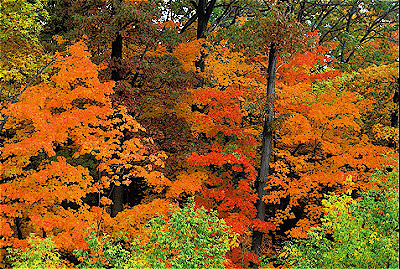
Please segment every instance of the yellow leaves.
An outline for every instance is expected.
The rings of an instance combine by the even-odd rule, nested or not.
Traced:
[[[380,86],[387,86],[389,85],[392,78],[399,77],[399,63],[393,63],[389,64],[385,64],[377,66],[378,65],[372,65],[366,68],[359,71],[360,76],[361,80],[360,83],[374,81],[372,80],[377,80],[381,84]],[[376,90],[384,90],[384,88],[380,87],[375,89]]]
[[[270,166],[272,168],[278,173],[285,174],[289,172],[288,166],[282,161],[276,161],[278,162],[271,163]]]
[[[31,219],[32,229],[45,230],[50,234],[56,233],[62,247],[73,248],[79,240],[75,240],[89,224],[102,220],[108,222],[107,213],[104,209],[95,207],[91,210],[81,199],[91,192],[104,193],[106,188],[110,187],[111,183],[129,185],[135,176],[144,176],[149,184],[155,187],[155,191],[161,192],[171,183],[161,172],[151,170],[157,167],[163,167],[167,154],[151,150],[151,139],[138,138],[136,133],[145,129],[122,107],[113,108],[109,96],[113,91],[113,82],[100,82],[98,78],[98,67],[90,61],[86,46],[80,41],[69,48],[69,56],[59,56],[59,60],[55,65],[58,69],[49,82],[43,82],[26,90],[17,103],[12,104],[1,112],[9,118],[4,128],[15,134],[12,139],[6,139],[1,147],[0,178],[7,178],[7,183],[1,185],[1,203],[12,201],[19,212],[23,212],[25,219]],[[77,165],[82,162],[102,178],[94,182],[87,168]],[[110,206],[111,200],[103,196],[99,201],[102,206]],[[1,216],[8,220],[15,217],[15,213],[8,211]],[[80,210],[67,209],[63,203],[78,205]],[[150,171],[144,169],[145,164]]]
[[[283,128],[279,129],[279,133],[283,134],[282,142],[286,144],[295,144],[302,143],[306,142],[315,138],[313,134],[313,130],[310,121],[304,116],[300,114],[296,113],[291,115],[285,122]]]
[[[170,186],[171,185],[171,181],[167,178],[164,175],[164,174],[158,171],[152,171],[145,175],[144,176],[146,180],[150,185],[154,186],[154,191],[159,192],[161,192],[166,186]]]
[[[170,28],[179,27],[181,24],[179,22],[175,22],[170,20],[165,22],[164,22],[160,24],[161,27],[165,27]]]
[[[221,86],[240,85],[243,87],[251,87],[255,89],[263,89],[265,83],[265,77],[262,76],[261,67],[258,62],[246,60],[245,55],[241,52],[232,52],[222,44],[214,46],[213,48],[216,52],[209,55],[206,62],[207,66],[206,69],[210,76]]]
[[[90,90],[91,86],[95,88],[103,88],[97,77],[99,68],[90,60],[90,54],[86,45],[82,42],[78,42],[69,47],[68,52],[72,55],[70,56],[63,57],[54,65],[60,69],[52,78],[52,79],[60,89],[69,89],[69,85],[74,85],[74,83],[78,83],[77,79],[84,79],[86,84]],[[108,87],[106,87],[101,90],[106,90],[105,94],[109,94],[113,91],[108,89]],[[97,95],[101,96],[103,92],[99,91],[92,98]]]
[[[239,26],[240,25],[244,25],[246,22],[248,18],[246,17],[238,17],[236,20]]]
[[[165,164],[164,160],[168,157],[165,152],[160,152],[155,155],[153,154],[148,157],[149,159],[154,165],[159,166],[162,168],[165,168]],[[150,169],[151,171],[151,168]]]
[[[0,87],[3,94],[11,97],[15,97],[17,88],[30,80],[35,75],[37,67],[43,64],[48,56],[44,53],[41,45],[38,39],[40,32],[43,28],[44,22],[49,16],[44,6],[43,1],[9,0],[1,0],[0,27]]]
[[[184,71],[188,71],[190,70],[195,71],[195,69],[194,62],[199,59],[200,55],[200,51],[202,47],[204,40],[200,39],[196,40],[195,40],[184,43],[181,43],[174,49],[173,54],[182,63]]]
[[[352,175],[350,175],[346,178],[346,182],[345,182],[348,188],[346,191],[347,194],[350,195],[351,195],[353,190],[355,186],[354,187],[355,183],[354,184],[353,179]]]
[[[66,41],[62,36],[58,35],[54,35],[52,38],[59,44],[62,44],[66,42]]]
[[[154,199],[152,200],[133,207],[132,208],[128,208],[118,214],[115,218],[111,219],[107,222],[107,229],[114,231],[123,231],[129,233],[126,235],[132,238],[139,233],[143,234],[143,233],[146,228],[142,225],[156,216],[161,215],[166,215],[170,210],[170,205],[168,201],[164,199]]]
[[[315,223],[312,222],[307,219],[301,219],[296,227],[290,230],[287,233],[291,236],[295,238],[303,239],[307,238],[308,234],[307,234],[309,230]]]
[[[396,141],[399,136],[399,129],[394,127],[388,126],[384,126],[384,125],[380,123],[375,123],[377,124],[373,125],[372,129],[374,133],[376,141],[383,140]]]

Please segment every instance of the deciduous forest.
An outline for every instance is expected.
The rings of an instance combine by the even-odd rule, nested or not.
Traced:
[[[399,2],[390,0],[0,0],[0,268],[184,268],[278,268],[283,269],[398,268],[399,223],[398,219],[399,87]]]

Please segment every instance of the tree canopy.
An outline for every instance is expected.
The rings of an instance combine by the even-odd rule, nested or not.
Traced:
[[[398,130],[399,125],[398,102],[398,1],[322,0],[304,1],[208,0],[186,1],[136,0],[5,0],[0,5],[0,193],[0,246],[4,268],[308,268],[329,268],[333,266],[351,268],[380,268],[397,265],[398,215],[394,214],[398,198],[394,189],[397,178]]]

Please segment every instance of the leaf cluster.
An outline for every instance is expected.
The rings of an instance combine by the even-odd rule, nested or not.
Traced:
[[[371,178],[371,182],[375,187],[367,192],[361,194],[360,199],[354,199],[345,194],[331,196],[323,202],[327,214],[322,219],[322,226],[311,229],[308,235],[308,239],[289,244],[283,256],[287,255],[290,268],[398,268],[398,231],[399,227],[398,216],[398,174],[396,166],[378,170]]]

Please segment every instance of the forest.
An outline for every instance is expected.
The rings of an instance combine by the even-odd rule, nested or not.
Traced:
[[[386,0],[6,0],[0,0],[0,268],[94,268],[215,269],[266,268],[285,269],[398,268],[399,220],[398,158],[399,150],[399,1]]]

